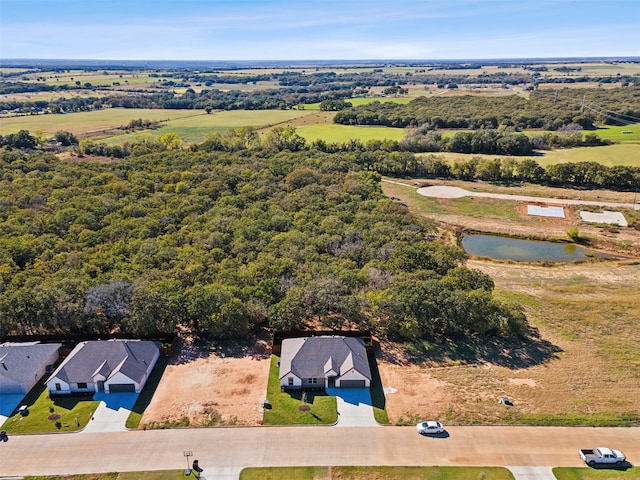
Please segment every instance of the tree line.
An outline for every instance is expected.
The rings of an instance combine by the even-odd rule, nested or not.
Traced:
[[[222,133],[216,132],[207,135],[205,142],[187,147],[192,152],[224,152],[231,153],[257,150],[273,152],[296,152],[303,151],[327,154],[347,154],[356,167],[384,175],[398,176],[429,177],[506,182],[523,182],[580,188],[602,188],[624,191],[640,190],[640,168],[621,165],[609,167],[596,162],[576,162],[542,166],[532,158],[517,159],[510,156],[492,159],[473,157],[449,162],[433,154],[426,156],[415,153],[450,151],[470,154],[474,153],[524,155],[530,154],[533,148],[543,148],[597,145],[604,143],[594,134],[583,135],[581,130],[571,130],[567,132],[549,132],[530,137],[505,129],[459,132],[450,138],[444,138],[438,133],[418,129],[401,141],[387,140],[370,140],[364,143],[355,139],[344,142],[329,142],[319,139],[309,143],[292,127],[275,127],[262,139],[254,127],[243,127]],[[146,133],[137,136],[134,140],[112,145],[89,139],[81,140],[77,149],[78,156],[97,156],[121,159],[131,156],[186,150],[185,143],[177,134],[169,133],[156,136]],[[24,130],[0,138],[0,147],[34,150],[42,140]],[[58,131],[54,138],[62,145],[74,145],[79,142],[70,132]],[[143,119],[131,121],[127,128],[147,124]]]
[[[626,124],[633,118],[640,118],[640,86],[613,89],[584,89],[538,90],[530,93],[529,100],[517,95],[493,97],[472,96],[436,97],[420,97],[406,104],[387,102],[375,102],[342,110],[335,115],[333,122],[346,125],[375,125],[401,128],[427,126],[431,129],[446,128],[462,129],[497,128],[501,126],[523,129],[535,129],[556,130],[566,125],[577,124],[586,129],[593,129],[595,124]]]

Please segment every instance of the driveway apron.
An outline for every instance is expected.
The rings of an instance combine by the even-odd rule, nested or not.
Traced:
[[[380,425],[374,419],[372,403],[369,389],[347,389],[329,388],[326,390],[328,395],[335,396],[337,401],[338,419],[337,426],[341,427],[368,426],[376,426]]]
[[[508,468],[514,476],[515,480],[556,480],[555,476],[552,472],[552,467],[519,466],[510,466],[506,468]]]

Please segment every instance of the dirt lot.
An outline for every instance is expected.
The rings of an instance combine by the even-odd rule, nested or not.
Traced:
[[[270,358],[266,342],[262,338],[254,346],[240,350],[223,348],[216,351],[205,345],[183,345],[180,351],[171,360],[154,395],[151,403],[145,412],[139,427],[151,424],[185,423],[184,418],[188,418],[190,425],[256,425],[262,422],[262,405],[266,395]]]

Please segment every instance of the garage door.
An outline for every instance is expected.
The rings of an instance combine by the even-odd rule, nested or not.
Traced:
[[[365,380],[342,380],[340,383],[340,387],[343,388],[365,388]]]
[[[110,384],[109,387],[109,391],[112,393],[131,392],[135,392],[135,384]]]

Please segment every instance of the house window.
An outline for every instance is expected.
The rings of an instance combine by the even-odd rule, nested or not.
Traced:
[[[81,382],[77,384],[78,389],[87,389],[87,383],[86,383]]]
[[[288,384],[289,386],[293,386],[294,382],[294,381],[293,377],[288,377]]]
[[[61,389],[61,384],[59,383],[55,383],[55,389],[56,391],[60,391]]]
[[[318,383],[318,379],[316,378],[308,378],[308,384],[316,384]]]

